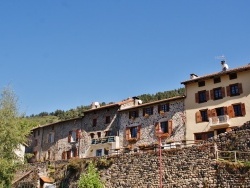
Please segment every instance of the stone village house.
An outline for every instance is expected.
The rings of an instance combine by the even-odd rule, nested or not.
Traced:
[[[228,131],[233,127],[241,125],[250,120],[250,86],[249,82],[250,78],[250,64],[234,69],[224,69],[222,71],[204,76],[199,76],[192,74],[189,80],[182,82],[185,86],[186,96],[181,96],[143,104],[138,98],[134,97],[117,103],[101,106],[97,103],[92,103],[92,109],[85,111],[83,117],[72,119],[38,127],[33,129],[29,151],[34,153],[36,161],[69,159],[72,157],[81,157],[79,158],[99,156],[116,153],[120,148],[139,148],[144,145],[150,145],[157,142],[156,132],[160,129],[164,132],[163,137],[164,147],[172,147],[167,143],[172,143],[176,144],[182,142],[188,144],[196,141],[205,140],[215,135]]]

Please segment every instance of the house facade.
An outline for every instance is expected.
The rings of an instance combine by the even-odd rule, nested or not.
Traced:
[[[138,105],[138,98],[130,98],[120,102],[103,106],[101,106],[96,102],[92,104],[92,108],[84,112],[84,116],[77,118],[59,122],[37,127],[33,129],[33,135],[30,136],[29,152],[34,153],[34,161],[61,160],[69,159],[73,157],[78,157],[82,158],[87,157],[101,156],[111,154],[118,148],[120,147],[119,134],[119,128],[117,114],[118,110]]]
[[[161,130],[162,132],[162,144],[178,142],[181,143],[185,137],[185,123],[184,100],[185,96],[179,96],[181,97],[176,97],[143,104],[133,107],[119,110],[119,130],[120,146],[124,147],[135,148],[139,148],[142,146],[151,145],[157,143],[158,141],[157,133]]]
[[[250,83],[249,85],[250,77],[250,65],[248,65],[232,69],[228,69],[228,66],[224,66],[222,71],[216,73],[203,76],[198,76],[192,73],[189,80],[182,82],[185,86],[186,94],[185,104],[186,118],[186,140],[190,143],[194,141],[205,140],[218,134],[231,130],[231,128],[242,125],[250,119]],[[222,62],[223,66],[226,62]]]

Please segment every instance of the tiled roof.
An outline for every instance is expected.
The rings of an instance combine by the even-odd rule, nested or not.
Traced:
[[[239,72],[243,71],[248,70],[250,69],[250,64],[240,67],[232,69],[229,69],[225,71],[222,71],[206,75],[202,76],[199,76],[196,78],[191,79],[181,82],[181,84],[187,84],[191,82],[196,82],[196,81],[208,79],[212,77],[225,75],[231,73],[235,72]]]
[[[160,103],[172,101],[180,99],[183,99],[187,96],[178,96],[174,97],[165,99],[159,100],[152,102],[141,104],[140,105],[131,107],[124,109],[119,110],[119,111],[123,111],[139,108],[149,106],[156,104],[159,104]]]

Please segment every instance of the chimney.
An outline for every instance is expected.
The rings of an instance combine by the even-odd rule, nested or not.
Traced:
[[[100,106],[99,102],[92,102],[91,107],[91,109],[95,109],[100,107]]]
[[[192,73],[190,75],[190,79],[193,79],[198,77],[196,74]]]
[[[222,67],[222,71],[224,71],[228,70],[229,67],[228,66],[225,61],[226,60],[222,60],[221,63]]]

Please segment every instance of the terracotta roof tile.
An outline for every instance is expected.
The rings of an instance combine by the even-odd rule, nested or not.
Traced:
[[[191,79],[181,82],[181,84],[186,84],[188,83],[197,81],[211,78],[212,77],[224,75],[234,72],[240,72],[245,70],[249,70],[250,68],[250,64],[240,67],[232,69],[229,69],[225,71],[222,71],[206,75],[202,76],[199,76],[196,78]]]

